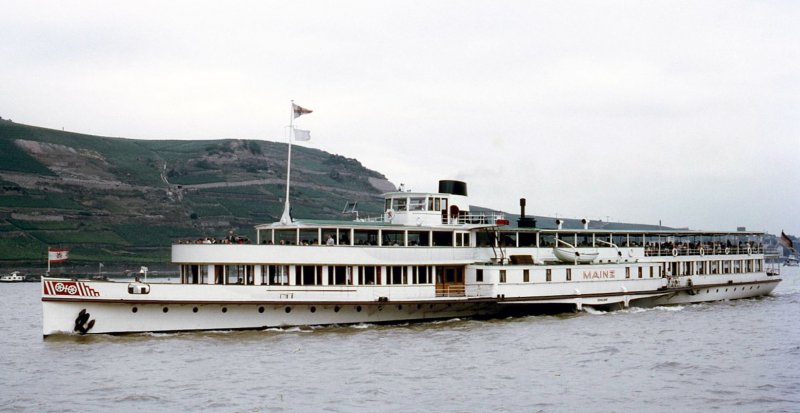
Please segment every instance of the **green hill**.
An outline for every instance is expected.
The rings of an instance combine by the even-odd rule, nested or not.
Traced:
[[[0,120],[0,266],[32,265],[43,261],[48,246],[70,248],[72,263],[140,264],[169,262],[169,247],[172,241],[210,236],[224,236],[230,229],[252,237],[254,224],[276,221],[281,215],[285,192],[286,144],[266,141],[221,139],[208,141],[142,140],[93,136],[42,128]],[[292,203],[294,216],[323,219],[342,218],[341,209],[347,201],[358,201],[361,214],[378,214],[382,207],[381,193],[393,187],[381,173],[364,168],[357,160],[295,145],[292,166]]]

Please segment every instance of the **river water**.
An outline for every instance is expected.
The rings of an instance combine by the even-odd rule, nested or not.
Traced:
[[[152,334],[121,336],[70,336],[41,339],[40,287],[37,283],[0,285],[0,411],[47,411],[70,412],[99,411],[145,412],[156,411],[394,412],[407,411],[468,412],[710,412],[800,412],[800,270],[783,266],[783,282],[766,298],[649,309],[632,309],[608,313],[588,312],[487,321],[457,320],[409,325],[336,327],[243,332]]]

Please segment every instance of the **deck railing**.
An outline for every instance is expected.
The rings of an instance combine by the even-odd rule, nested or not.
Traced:
[[[442,285],[444,286],[436,285],[436,297],[465,297],[465,285]]]
[[[681,245],[676,246],[660,246],[662,247],[645,246],[645,256],[680,256],[703,255],[716,255],[763,254],[764,250],[763,246],[759,245],[750,246],[746,245],[724,246],[725,245],[708,245],[700,247],[695,246],[691,247]]]

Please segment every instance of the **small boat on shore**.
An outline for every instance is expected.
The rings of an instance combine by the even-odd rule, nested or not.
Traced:
[[[13,282],[24,282],[26,279],[26,277],[22,275],[17,271],[15,271],[9,274],[0,276],[0,282],[10,283]]]

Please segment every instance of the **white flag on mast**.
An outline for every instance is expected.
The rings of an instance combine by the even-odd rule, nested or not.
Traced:
[[[310,141],[311,137],[310,136],[310,132],[309,130],[305,130],[294,128],[294,139],[297,141]]]

